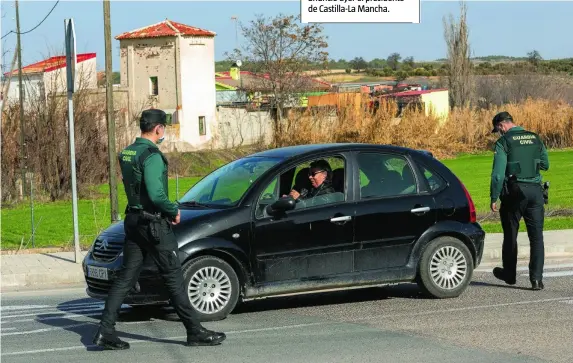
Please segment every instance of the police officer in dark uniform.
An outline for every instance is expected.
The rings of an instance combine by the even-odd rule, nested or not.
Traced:
[[[143,111],[140,120],[141,137],[136,138],[135,142],[120,152],[119,157],[124,187],[128,201],[124,223],[126,236],[123,252],[123,265],[109,292],[98,331],[94,338],[94,344],[109,349],[129,349],[129,344],[119,339],[115,330],[115,323],[124,299],[137,280],[145,257],[149,254],[157,264],[170,295],[171,301],[187,332],[187,345],[191,346],[220,344],[225,338],[225,334],[211,331],[204,328],[194,314],[184,286],[181,267],[177,252],[179,248],[171,226],[180,223],[180,212],[177,205],[168,199],[168,162],[157,146],[164,140],[166,120],[166,113],[157,109]]]
[[[546,147],[537,134],[514,124],[512,117],[508,112],[500,112],[492,120],[493,128],[492,133],[498,132],[500,137],[495,144],[495,148],[490,190],[492,212],[498,211],[496,203],[499,197],[501,204],[499,211],[504,235],[502,251],[503,268],[498,267],[494,268],[493,273],[495,277],[511,285],[516,284],[517,246],[517,237],[520,220],[524,217],[531,248],[529,268],[529,276],[533,291],[544,289],[543,281],[544,251],[543,227],[544,221],[544,200],[540,170],[549,170],[549,162]]]

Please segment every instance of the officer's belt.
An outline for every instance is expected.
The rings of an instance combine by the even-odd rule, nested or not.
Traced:
[[[126,213],[130,213],[137,214],[143,217],[144,219],[149,220],[158,220],[166,217],[160,213],[152,213],[145,211],[141,209],[128,207],[127,209],[126,207]]]

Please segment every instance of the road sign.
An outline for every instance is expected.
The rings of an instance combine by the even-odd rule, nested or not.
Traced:
[[[72,205],[74,234],[75,256],[75,262],[80,264],[80,253],[79,236],[78,215],[76,173],[75,150],[74,120],[73,94],[74,90],[76,63],[76,46],[73,19],[65,19],[65,34],[67,83],[68,93],[68,116],[70,155],[71,181],[72,187]]]
[[[66,72],[67,86],[68,92],[74,92],[74,88],[76,72],[77,57],[76,53],[76,49],[75,32],[73,19],[65,19],[65,37],[66,59]]]

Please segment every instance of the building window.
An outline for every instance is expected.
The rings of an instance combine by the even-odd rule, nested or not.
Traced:
[[[206,131],[205,116],[199,116],[199,135],[201,136],[206,135]]]
[[[158,96],[158,78],[156,77],[150,77],[150,95]]]

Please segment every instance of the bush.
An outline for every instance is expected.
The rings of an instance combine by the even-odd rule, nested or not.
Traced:
[[[334,111],[329,110],[293,113],[285,120],[288,124],[289,133],[282,134],[279,138],[279,146],[315,143],[344,142],[358,142],[382,144],[390,144],[432,151],[438,157],[452,157],[461,152],[473,152],[490,150],[498,136],[491,134],[491,120],[496,113],[505,110],[512,114],[516,123],[528,129],[539,133],[549,148],[573,147],[573,107],[563,102],[555,102],[548,100],[528,99],[521,103],[511,103],[503,107],[491,106],[484,108],[456,108],[451,110],[442,127],[438,118],[431,115],[427,117],[424,112],[414,108],[405,108],[402,118],[396,118],[398,107],[395,102],[382,101],[375,115],[365,107],[347,106]]]

